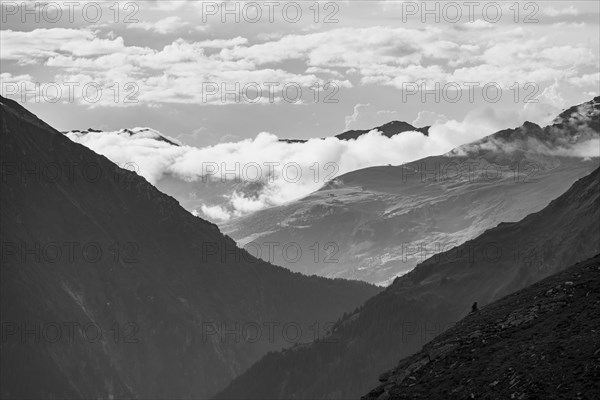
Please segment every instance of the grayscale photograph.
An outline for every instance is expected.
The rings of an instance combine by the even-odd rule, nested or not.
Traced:
[[[600,399],[600,1],[563,1],[239,0],[80,0],[66,1],[0,0],[0,399],[279,400],[493,400]]]

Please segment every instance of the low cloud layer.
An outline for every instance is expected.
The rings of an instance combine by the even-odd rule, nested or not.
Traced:
[[[497,115],[491,107],[469,113],[463,121],[449,120],[439,117],[430,130],[429,137],[417,132],[407,132],[388,138],[375,130],[352,141],[341,141],[334,137],[323,139],[312,139],[304,143],[290,143],[282,141],[274,134],[262,132],[252,139],[223,143],[201,148],[186,145],[176,146],[156,139],[160,137],[158,132],[136,128],[133,135],[123,131],[115,132],[91,132],[84,134],[73,132],[67,134],[71,139],[85,145],[121,165],[132,163],[138,167],[138,173],[155,185],[164,178],[178,181],[183,185],[221,184],[222,195],[207,200],[190,210],[211,220],[222,221],[303,197],[318,189],[330,179],[353,170],[380,165],[397,165],[432,155],[443,154],[463,144],[472,142],[506,127],[515,126]],[[580,143],[568,148],[553,149],[554,154],[586,157],[597,156],[597,137],[596,146],[590,155],[590,143]]]

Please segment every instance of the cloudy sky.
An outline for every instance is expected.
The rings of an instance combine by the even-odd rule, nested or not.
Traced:
[[[599,91],[599,3],[594,1],[542,2],[476,2],[470,7],[461,2],[429,2],[426,10],[420,2],[383,1],[291,2],[218,2],[155,1],[105,2],[58,2],[20,7],[20,2],[2,1],[1,72],[3,94],[27,103],[28,108],[60,130],[87,129],[117,130],[125,127],[148,126],[197,147],[254,138],[262,131],[284,138],[305,138],[334,135],[350,128],[369,128],[397,118],[419,126],[452,121],[457,124],[482,115],[497,128],[517,126],[527,119],[542,123],[563,107],[589,100]]]

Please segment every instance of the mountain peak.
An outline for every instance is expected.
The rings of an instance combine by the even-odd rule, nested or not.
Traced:
[[[528,130],[534,129],[537,130],[542,128],[537,124],[533,122],[527,121],[525,121],[521,127]]]
[[[587,123],[598,128],[600,117],[600,95],[591,100],[571,107],[562,112],[554,119],[553,124],[555,126],[561,127],[565,125],[579,125],[583,123]]]
[[[348,140],[355,139],[373,130],[376,130],[380,132],[385,136],[389,138],[396,135],[404,132],[413,131],[421,132],[423,135],[428,136],[430,126],[418,128],[404,121],[394,120],[374,128],[361,130],[349,130],[335,136],[337,138],[341,140]]]
[[[344,131],[343,133],[333,136],[340,140],[353,140],[374,130],[381,132],[385,136],[389,138],[396,135],[404,132],[413,131],[419,132],[428,137],[430,125],[418,128],[404,121],[394,120],[370,129],[352,130]],[[280,139],[280,141],[290,143],[304,143],[308,140],[302,139]]]
[[[417,129],[417,128],[410,124],[404,121],[394,120],[389,122],[388,122],[378,127],[379,128],[384,128],[384,129],[389,127],[402,128],[413,129]]]
[[[487,151],[492,151],[498,154],[504,153],[509,149],[524,153],[545,151],[549,152],[560,151],[564,154],[569,153],[574,145],[584,143],[598,138],[600,133],[600,96],[592,100],[572,107],[560,113],[554,120],[552,124],[542,127],[530,121],[526,121],[519,127],[512,129],[505,129],[492,134],[474,142],[462,145],[452,150],[448,154],[478,154]]]
[[[176,147],[182,146],[182,143],[176,139],[163,134],[154,129],[146,127],[135,127],[130,129],[124,128],[117,131],[106,131],[90,128],[86,130],[79,130],[63,131],[62,133],[68,136],[73,135],[81,137],[90,134],[105,134],[128,135],[131,137],[153,139]]]
[[[364,283],[302,276],[253,257],[211,223],[188,213],[175,199],[159,191],[138,174],[119,167],[104,156],[70,140],[13,101],[0,98],[2,177],[0,195],[0,233],[3,243],[0,288],[2,308],[2,396],[10,398],[208,398],[265,353],[289,345],[284,332],[241,340],[244,334],[225,339],[224,330],[245,323],[268,321],[296,321],[303,341],[313,337],[310,326],[322,326],[344,312],[353,309],[380,290]],[[5,320],[17,327],[33,328],[37,339],[24,342],[17,329],[5,336]],[[53,321],[52,340],[42,340],[48,321]],[[93,340],[85,340],[87,326],[95,327]],[[22,258],[21,248],[36,253]],[[51,165],[52,175],[43,173]],[[51,259],[44,249],[52,248]],[[206,330],[208,320],[214,329]]]

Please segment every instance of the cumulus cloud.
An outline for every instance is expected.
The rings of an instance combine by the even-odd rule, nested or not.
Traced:
[[[542,125],[549,124],[559,112],[567,106],[566,100],[561,96],[560,83],[557,79],[555,83],[545,88],[540,95],[535,98],[535,102],[526,103],[524,106],[522,115],[525,120],[531,121]]]
[[[354,105],[353,114],[345,117],[345,130],[360,129],[367,129],[375,126],[379,126],[392,120],[398,120],[402,119],[401,113],[397,111],[387,110],[379,110],[371,104],[359,104]],[[422,125],[418,125],[415,127],[419,127]]]
[[[306,73],[312,73],[310,74],[316,73],[320,73],[333,76],[339,78],[343,78],[343,75],[339,72],[335,70],[326,68],[314,67],[310,67],[306,69]]]
[[[551,6],[547,7],[544,7],[543,12],[545,14],[551,17],[566,16],[566,15],[575,16],[579,14],[578,10],[573,6],[571,4],[571,6],[560,9]]]
[[[248,43],[248,39],[238,36],[231,39],[218,39],[206,40],[198,42],[198,45],[207,48],[225,48],[237,46],[244,45]]]
[[[568,79],[569,83],[579,87],[593,87],[598,88],[600,80],[600,71],[595,73],[587,74],[580,76],[574,76]]]
[[[416,119],[412,123],[413,126],[419,127],[426,126],[439,125],[447,122],[448,118],[445,115],[436,113],[431,111],[424,110],[419,112]]]
[[[132,24],[126,25],[130,29],[142,29],[148,31],[152,31],[161,34],[166,34],[174,32],[188,25],[189,24],[177,16],[171,16],[152,22],[142,21]]]
[[[505,89],[514,84],[517,76],[521,85],[531,81],[540,85],[560,79],[583,85],[593,81],[599,58],[593,42],[581,41],[576,44],[564,43],[544,35],[533,35],[521,28],[491,27],[479,20],[464,25],[478,30],[476,35],[465,33],[464,29],[444,30],[432,25],[419,28],[384,26],[353,28],[334,27],[316,32],[298,32],[265,38],[265,42],[256,42],[243,36],[197,40],[179,38],[169,43],[159,42],[144,46],[134,46],[122,37],[99,30],[56,28],[27,31],[2,30],[0,51],[1,58],[21,64],[43,64],[59,71],[54,80],[83,83],[97,82],[109,93],[115,83],[135,82],[139,89],[138,104],[228,104],[241,102],[229,96],[224,99],[219,95],[204,97],[207,82],[231,87],[238,82],[240,89],[251,83],[279,82],[281,86],[293,82],[307,89],[332,80],[341,88],[378,85],[402,89],[406,83],[424,82],[429,90],[435,84],[478,82],[482,85],[495,81]],[[168,17],[157,20],[130,24],[128,28],[168,33],[190,24],[179,17]],[[257,103],[267,103],[270,93],[266,87],[262,87]],[[95,105],[114,106],[128,104],[109,100]],[[284,101],[278,89],[275,94],[276,101]],[[254,98],[252,92],[244,102]],[[312,98],[310,90],[304,91]]]
[[[33,79],[31,75],[27,74],[14,75],[8,72],[2,72],[4,73],[0,73],[0,79],[1,85],[3,92],[6,88],[6,84],[11,83],[22,83],[20,82],[32,83]],[[4,91],[3,93],[5,96]]]
[[[476,30],[489,29],[493,29],[495,25],[494,24],[480,19],[477,19],[471,22],[467,22],[457,25],[455,28],[459,30]]]
[[[24,74],[14,75],[8,72],[4,72],[0,74],[0,93],[6,97],[17,97],[19,101],[24,102],[31,99],[39,99],[39,91],[36,87],[36,83],[33,77],[29,74]],[[57,88],[51,87],[50,88],[46,88],[45,93],[46,98],[58,98]]]
[[[55,28],[47,29],[43,28],[27,31],[2,30],[0,55],[3,60],[16,60],[23,65],[36,63],[58,55],[63,52],[77,56],[84,56],[108,54],[124,50],[125,46],[122,38],[118,37],[114,39],[103,39],[96,37],[95,33],[89,30],[81,29]]]
[[[222,221],[227,221],[231,218],[231,214],[225,209],[219,205],[211,206],[201,205],[201,211],[207,218],[211,220]],[[199,216],[199,213],[195,210],[191,211],[195,216]]]

